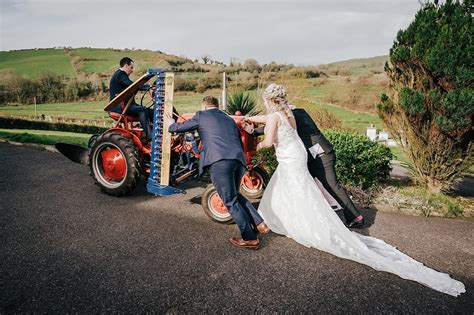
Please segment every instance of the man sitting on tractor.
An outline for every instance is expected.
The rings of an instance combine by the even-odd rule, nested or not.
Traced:
[[[114,98],[134,82],[130,80],[129,75],[133,72],[134,66],[134,62],[130,57],[125,57],[120,60],[120,67],[113,75],[110,81],[109,87],[110,93],[110,101]],[[138,118],[148,140],[150,140],[152,133],[150,123],[153,117],[153,110],[139,105],[133,100],[129,106],[125,114],[129,116],[136,117]],[[111,110],[112,112],[121,113],[129,100],[129,98],[116,105]],[[140,90],[145,90],[149,88],[149,85],[145,85],[140,88]]]

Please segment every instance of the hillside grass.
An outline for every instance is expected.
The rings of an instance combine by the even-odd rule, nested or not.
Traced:
[[[112,74],[119,66],[118,64],[120,59],[127,56],[134,60],[136,68],[134,75],[138,77],[143,73],[150,68],[166,68],[170,65],[164,60],[167,58],[165,54],[158,52],[146,50],[127,50],[105,49],[77,48],[79,49],[71,49],[70,54],[75,63],[77,63],[78,70],[87,74],[93,74],[97,73],[106,74]]]
[[[11,52],[0,51],[0,73],[11,71],[15,72],[21,76],[29,78],[36,78],[46,72],[50,72],[71,78],[76,76],[76,72],[71,64],[68,56],[64,54],[63,49],[39,49],[37,50],[23,50]]]
[[[103,109],[107,103],[99,101],[100,102],[86,102],[64,103],[42,104],[36,104],[37,115],[43,114],[49,116],[67,118],[90,119],[105,119],[109,117]],[[35,105],[30,104],[28,105],[20,105],[14,106],[10,105],[6,106],[0,106],[0,115],[4,116],[23,117],[35,115]]]
[[[378,72],[382,72],[384,68],[385,62],[388,61],[389,55],[385,55],[383,56],[379,56],[367,58],[358,58],[341,61],[335,62],[325,65],[328,71],[332,71],[336,69],[347,69],[351,76],[356,76],[362,73],[369,71]]]
[[[170,68],[169,60],[184,60],[184,58],[166,54],[158,51],[127,49],[93,48],[73,48],[64,50],[63,48],[48,48],[46,49],[14,50],[15,51],[0,51],[0,73],[15,72],[21,76],[29,79],[33,79],[37,78],[46,72],[50,72],[70,78],[75,78],[94,75],[101,77],[106,76],[110,76],[119,66],[120,59],[126,56],[132,58],[135,62],[135,72],[132,76],[132,80],[137,78],[150,68]]]

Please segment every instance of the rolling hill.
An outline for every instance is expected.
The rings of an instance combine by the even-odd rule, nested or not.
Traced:
[[[137,68],[135,72],[140,73],[149,68],[169,68],[177,65],[193,67],[195,63],[192,60],[162,53],[158,51],[144,50],[125,50],[93,48],[48,48],[46,49],[39,49],[8,51],[0,51],[0,73],[10,72],[14,72],[26,78],[32,79],[36,78],[45,72],[50,72],[70,78],[76,78],[79,76],[88,76],[95,75],[108,77],[118,67],[118,63],[121,58],[127,56],[135,60]],[[212,67],[210,64],[205,66]]]
[[[144,50],[124,50],[108,48],[49,48],[45,49],[37,49],[6,51],[0,51],[0,73],[13,72],[30,79],[36,78],[45,72],[50,72],[70,78],[85,77],[91,76],[108,77],[118,66],[118,60],[127,55],[136,61],[137,73],[141,73],[150,68],[169,68],[178,66],[185,71],[188,69],[192,72],[199,67],[208,70],[223,68],[219,65],[200,63],[187,58],[175,56],[158,51]],[[357,75],[366,71],[377,73],[383,72],[383,66],[389,56],[378,56],[370,58],[346,60],[318,66],[324,71],[333,72],[338,70],[347,75]]]

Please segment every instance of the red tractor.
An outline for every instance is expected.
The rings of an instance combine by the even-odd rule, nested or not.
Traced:
[[[130,194],[135,190],[142,180],[148,178],[147,190],[156,195],[167,195],[182,192],[179,188],[172,187],[191,179],[197,179],[200,147],[200,139],[197,132],[173,135],[167,133],[167,126],[163,126],[163,112],[167,109],[170,113],[173,109],[164,105],[165,95],[164,87],[167,83],[160,84],[160,77],[164,80],[163,69],[151,69],[111,101],[104,110],[108,110],[116,104],[122,103],[123,110],[122,114],[109,112],[109,116],[116,121],[115,126],[101,134],[92,136],[87,149],[80,147],[60,143],[56,145],[57,149],[73,161],[89,165],[91,174],[97,184],[103,192],[113,196],[122,196]],[[248,167],[241,184],[241,193],[252,200],[261,197],[269,179],[268,175],[260,163],[252,164],[258,139],[241,129],[243,147]],[[137,118],[125,115],[128,104],[123,103],[127,99],[133,101],[135,95],[142,86],[154,76],[158,77],[156,83],[149,88],[141,98],[142,106],[154,106],[154,124],[152,141],[148,142]],[[230,223],[232,219],[217,193],[213,185],[209,182],[201,198],[202,206],[206,214],[213,220],[220,223]],[[185,114],[180,116],[174,111],[178,123],[190,118],[194,114]],[[243,118],[237,114],[232,117],[240,128]],[[160,102],[164,107],[160,109]]]

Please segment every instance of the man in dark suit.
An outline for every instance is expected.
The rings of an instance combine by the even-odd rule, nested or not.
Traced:
[[[316,178],[322,183],[324,187],[342,207],[347,226],[351,228],[356,228],[363,227],[365,223],[363,217],[355,206],[350,198],[337,179],[335,168],[336,160],[336,156],[332,145],[324,136],[311,117],[304,109],[298,108],[293,108],[292,111],[296,121],[298,135],[302,140],[308,152],[308,169],[311,175]],[[247,132],[260,135],[264,133],[262,127],[253,129],[251,125],[246,125],[245,129]]]
[[[130,80],[129,75],[134,71],[134,61],[128,57],[123,57],[119,63],[120,67],[113,75],[110,81],[109,87],[110,97],[110,101],[114,98],[134,82]],[[153,116],[153,110],[139,105],[133,100],[129,106],[125,114],[139,119],[141,125],[148,139],[151,139],[151,128],[150,123]],[[122,113],[123,110],[121,102],[112,108],[111,111],[119,113]],[[140,88],[140,90],[146,90],[150,85],[145,85]],[[129,99],[124,100],[124,106],[128,103]]]
[[[203,99],[203,110],[197,112],[193,118],[182,123],[172,123],[167,131],[174,133],[181,133],[192,130],[198,130],[201,139],[202,149],[200,153],[199,168],[200,176],[208,167],[212,182],[228,210],[233,220],[239,227],[241,234],[241,238],[233,237],[229,239],[232,244],[242,248],[259,249],[259,243],[255,229],[262,234],[268,233],[269,229],[251,203],[239,192],[241,180],[246,170],[246,162],[243,151],[240,132],[234,120],[218,108],[218,99],[208,96]],[[172,120],[171,116],[166,119]]]

